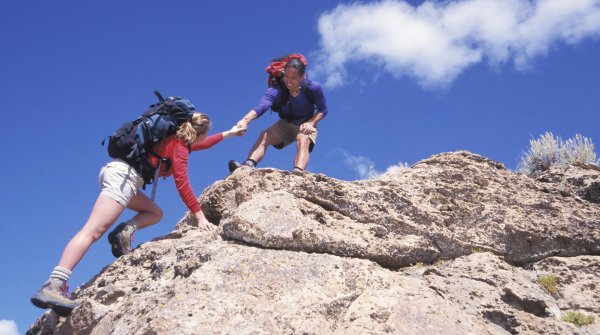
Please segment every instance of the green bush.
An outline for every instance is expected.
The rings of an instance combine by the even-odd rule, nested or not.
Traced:
[[[522,155],[519,165],[519,171],[533,177],[555,165],[568,165],[577,163],[598,164],[600,160],[597,161],[592,140],[583,136],[579,133],[573,138],[563,141],[560,137],[556,137],[550,132],[546,132],[537,139],[530,139],[530,149]]]
[[[558,291],[557,287],[558,281],[558,277],[554,275],[543,275],[539,277],[538,278],[538,284],[544,289],[551,294],[555,295]]]
[[[569,311],[569,312],[562,317],[562,321],[571,323],[578,327],[584,326],[587,325],[594,323],[595,320],[593,315],[585,315],[580,312]]]

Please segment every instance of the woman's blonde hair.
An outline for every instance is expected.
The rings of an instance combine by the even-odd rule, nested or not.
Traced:
[[[184,142],[189,145],[196,139],[198,135],[206,134],[209,130],[211,125],[209,117],[205,113],[195,112],[192,116],[191,120],[184,123],[180,125],[176,133],[176,137]]]

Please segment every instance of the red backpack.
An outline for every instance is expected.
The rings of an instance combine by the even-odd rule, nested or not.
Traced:
[[[288,54],[272,60],[268,67],[267,65],[266,71],[269,75],[268,80],[268,87],[277,86],[279,81],[283,78],[283,71],[286,64],[291,60],[295,58],[299,59],[306,67],[308,63],[306,59],[302,54],[296,53],[298,54]]]

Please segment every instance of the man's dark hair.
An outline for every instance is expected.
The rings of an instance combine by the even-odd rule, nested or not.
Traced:
[[[288,67],[295,68],[299,70],[300,75],[304,75],[305,73],[305,66],[303,62],[296,58],[293,59],[287,62],[284,68],[287,69]]]

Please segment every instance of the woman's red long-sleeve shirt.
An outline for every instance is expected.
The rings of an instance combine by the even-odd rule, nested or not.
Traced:
[[[160,177],[166,177],[173,175],[176,187],[183,201],[192,213],[196,213],[202,211],[190,184],[188,174],[188,160],[190,152],[207,149],[222,141],[223,137],[223,133],[219,133],[206,137],[203,141],[192,144],[190,147],[182,141],[176,138],[175,135],[170,136],[161,141],[154,147],[154,151],[161,157],[170,159],[171,165],[168,171],[166,165],[161,163]],[[158,158],[150,155],[150,161],[153,166],[158,166]]]

